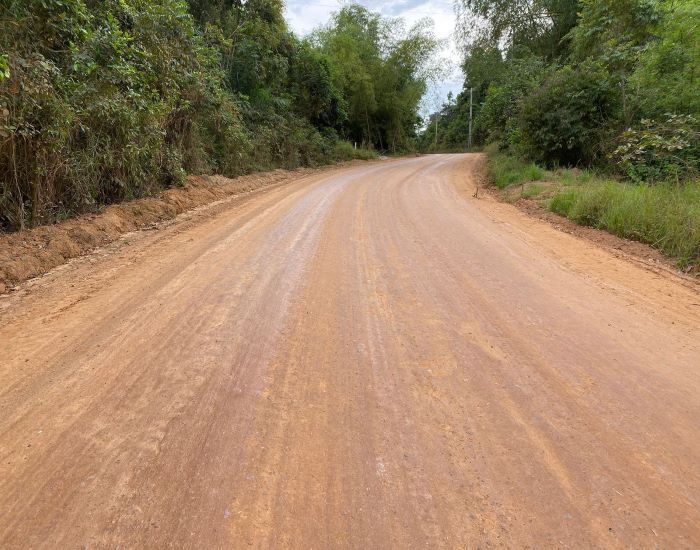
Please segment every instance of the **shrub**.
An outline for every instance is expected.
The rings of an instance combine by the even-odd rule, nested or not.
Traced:
[[[475,131],[485,135],[488,142],[497,142],[502,149],[512,149],[514,153],[518,153],[522,140],[520,129],[516,123],[522,99],[534,90],[540,84],[543,73],[543,65],[541,60],[533,57],[515,58],[502,65],[500,77],[488,87],[485,99],[475,119]]]
[[[606,71],[596,63],[584,63],[576,67],[565,66],[555,71],[535,90],[523,100],[518,123],[520,128],[525,153],[534,160],[549,165],[568,165],[591,164],[602,155],[606,123],[616,112],[616,99]]]
[[[215,102],[222,92],[216,55],[204,45],[184,4],[177,0],[101,2],[88,5],[80,0],[61,1],[31,0],[12,3],[0,17],[0,47],[8,52],[6,58],[7,72],[0,84],[0,227],[16,228],[43,223],[104,204],[149,194],[163,187],[181,184],[189,161],[196,158],[186,152],[207,116],[201,109]],[[241,125],[234,117],[229,123]]]
[[[362,148],[356,148],[350,143],[346,141],[337,141],[333,147],[332,156],[333,160],[351,160],[355,159],[364,160],[369,160],[377,158],[377,153],[374,151]]]
[[[700,157],[700,126],[697,119],[689,115],[669,115],[665,121],[642,120],[639,128],[630,128],[620,136],[618,146],[611,155],[621,170],[630,178],[636,181],[674,179],[690,177],[697,174]]]

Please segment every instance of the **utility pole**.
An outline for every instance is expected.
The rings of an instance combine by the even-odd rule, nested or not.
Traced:
[[[435,146],[437,149],[438,135],[438,125],[439,113],[436,113],[435,116]]]
[[[469,119],[468,142],[468,149],[472,150],[471,149],[472,145],[472,125],[473,105],[473,87],[470,88],[470,102]]]

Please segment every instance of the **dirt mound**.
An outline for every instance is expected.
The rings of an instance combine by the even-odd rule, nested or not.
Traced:
[[[175,217],[179,214],[203,205],[265,187],[297,179],[302,176],[320,169],[279,170],[253,174],[231,179],[221,176],[190,176],[183,187],[168,189],[155,196],[106,207],[98,213],[81,216],[55,225],[39,227],[25,231],[0,235],[0,294],[14,285],[47,272],[73,258],[116,240],[122,235]]]

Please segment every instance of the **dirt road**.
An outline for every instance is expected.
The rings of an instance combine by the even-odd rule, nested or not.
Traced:
[[[474,156],[444,155],[375,163],[323,173],[226,203],[156,231],[145,231],[57,271],[0,302],[0,548],[410,548],[567,547],[700,548],[700,293],[668,273],[649,271],[486,197],[472,199]]]

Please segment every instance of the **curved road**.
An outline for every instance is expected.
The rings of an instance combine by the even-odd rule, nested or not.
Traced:
[[[335,169],[203,210],[160,230],[142,232],[54,272],[23,291],[0,301],[0,548],[452,548],[525,547],[700,548],[700,294],[673,276],[640,267],[487,197],[472,199],[476,156],[438,155]]]

